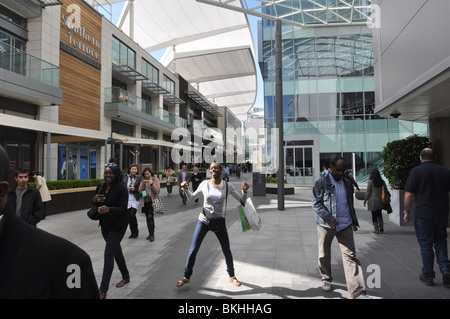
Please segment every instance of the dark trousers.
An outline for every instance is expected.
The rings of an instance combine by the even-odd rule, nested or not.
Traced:
[[[129,225],[132,237],[133,236],[138,236],[139,231],[138,230],[138,224],[136,215],[137,209],[132,207],[127,210],[127,211],[129,219]]]
[[[179,194],[182,199],[182,203],[185,204],[186,204],[187,200],[187,196],[183,190],[181,186],[179,188]]]
[[[382,211],[381,209],[379,210],[371,211],[372,216],[372,220],[375,231],[379,232],[383,232],[384,230],[384,224],[382,215]]]
[[[173,184],[174,183],[167,182],[167,190],[168,194],[172,194]]]
[[[123,279],[129,279],[130,275],[126,265],[125,259],[122,251],[120,243],[124,236],[126,231],[126,226],[119,229],[110,229],[106,227],[101,227],[101,231],[106,243],[104,254],[104,266],[102,278],[100,286],[100,291],[106,293],[108,290],[110,281],[114,267],[114,260],[115,260],[121,273]]]
[[[151,200],[150,202],[145,202],[145,203],[142,207],[142,214],[143,212],[146,216],[146,221],[149,234],[150,235],[154,235],[155,226],[154,217],[154,213],[152,205],[152,204]]]
[[[196,257],[202,242],[209,230],[208,225],[207,225],[199,220],[196,225],[190,250],[188,254],[184,275],[186,278],[190,278],[193,272],[193,268],[195,263]],[[226,261],[227,268],[227,272],[230,277],[234,277],[234,267],[232,254],[231,252],[229,239],[227,230],[226,229],[222,231],[214,233],[219,241]]]
[[[425,219],[415,217],[415,230],[419,245],[423,263],[422,273],[424,278],[429,281],[432,281],[435,276],[434,267],[434,258],[436,258],[440,271],[449,270],[450,272],[450,262],[448,258],[447,241],[447,232],[448,218],[443,218],[442,220],[434,219]]]
[[[199,186],[199,183],[195,182],[197,183],[194,183],[192,184],[193,188],[194,193],[198,188]],[[196,197],[195,202],[198,203],[198,198],[197,199]]]

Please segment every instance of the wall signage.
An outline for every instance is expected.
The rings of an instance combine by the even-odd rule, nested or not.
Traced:
[[[81,15],[81,8],[76,4],[72,4],[68,6],[66,12],[69,14],[62,14],[61,21],[63,27],[67,29],[68,37],[65,38],[66,42],[61,41],[60,48],[65,51],[100,69],[101,53],[101,41],[86,30],[86,26],[82,26]]]

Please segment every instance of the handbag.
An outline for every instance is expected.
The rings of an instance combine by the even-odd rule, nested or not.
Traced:
[[[366,192],[358,191],[356,191],[355,194],[355,198],[358,200],[365,200],[365,198]]]
[[[388,205],[386,204],[390,204],[391,199],[390,198],[390,194],[385,185],[383,185],[382,188],[382,203]]]
[[[164,212],[164,207],[162,199],[159,195],[156,195],[152,202],[152,205],[154,213],[158,213],[163,214]]]
[[[95,220],[96,221],[100,219],[100,213],[98,212],[98,208],[97,206],[93,206],[92,208],[88,210],[87,215],[91,220]],[[99,191],[101,191],[105,184],[105,182],[103,181],[100,186]]]
[[[87,215],[91,220],[95,220],[95,221],[100,219],[100,215],[98,211],[98,207],[95,206],[93,207],[92,208],[88,210]]]

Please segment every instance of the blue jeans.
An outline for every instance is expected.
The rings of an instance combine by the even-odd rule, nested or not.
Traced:
[[[202,242],[209,230],[207,225],[199,220],[198,221],[194,233],[186,264],[184,276],[187,278],[190,278],[193,272],[193,268],[195,263],[196,257]],[[227,230],[222,230],[224,231],[214,233],[218,239],[220,243],[223,253],[225,257],[227,268],[227,272],[231,278],[234,276],[234,267],[232,254],[231,252],[229,239]]]
[[[439,266],[440,271],[450,270],[450,263],[448,259],[447,242],[447,228],[448,220],[447,218],[440,220],[431,219],[415,218],[415,232],[419,243],[423,264],[422,273],[425,280],[432,281],[435,276],[433,269],[434,265],[434,257],[436,254],[436,260]]]

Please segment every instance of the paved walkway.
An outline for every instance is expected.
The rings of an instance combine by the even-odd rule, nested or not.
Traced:
[[[277,195],[252,198],[264,222],[260,232],[249,231],[243,234],[236,209],[237,203],[232,197],[228,202],[227,222],[235,264],[236,275],[242,283],[242,287],[235,287],[229,283],[224,260],[219,244],[213,233],[208,234],[201,247],[190,283],[181,288],[176,288],[174,283],[182,277],[187,256],[200,207],[191,202],[182,205],[176,186],[172,197],[168,197],[165,188],[161,192],[165,206],[165,215],[157,215],[155,219],[156,226],[155,241],[151,243],[145,239],[147,235],[144,215],[138,212],[140,235],[138,239],[129,239],[129,230],[121,243],[131,276],[131,283],[121,288],[115,288],[115,283],[122,279],[116,265],[114,270],[107,299],[203,299],[220,298],[243,299],[297,299],[301,298],[328,299],[348,298],[339,247],[335,239],[332,248],[333,257],[332,264],[334,289],[330,292],[323,292],[317,267],[317,239],[315,214],[311,207],[311,187],[296,187],[296,194],[285,196],[285,211],[277,211]],[[370,213],[365,210],[361,201],[356,201],[357,213],[361,227],[355,234],[357,255],[361,262],[369,285],[368,295],[376,299],[450,299],[450,289],[443,286],[441,276],[436,266],[435,286],[429,287],[419,282],[418,277],[422,266],[419,249],[412,226],[400,227],[389,222],[385,213],[385,234],[373,234]],[[103,252],[105,244],[96,222],[89,220],[84,210],[49,216],[39,224],[40,228],[69,240],[81,247],[90,255],[98,282],[100,282],[103,266]],[[243,174],[240,181],[233,175],[230,181],[237,187],[243,179],[251,183],[251,174]],[[377,283],[376,274],[380,275]]]

